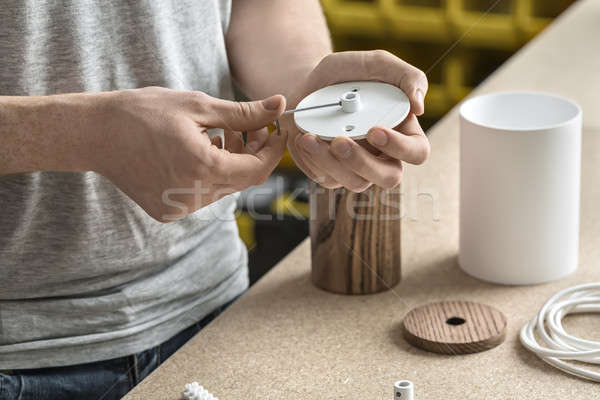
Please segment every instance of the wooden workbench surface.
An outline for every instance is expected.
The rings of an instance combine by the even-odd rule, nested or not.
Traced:
[[[580,262],[578,272],[555,283],[523,287],[498,286],[481,282],[468,276],[459,269],[456,260],[458,245],[458,116],[455,109],[431,130],[432,157],[424,166],[407,168],[403,185],[405,213],[402,229],[403,281],[391,291],[369,296],[342,296],[321,291],[310,283],[310,245],[306,240],[239,300],[132,391],[126,399],[178,399],[185,382],[197,381],[221,399],[391,399],[393,381],[407,378],[415,383],[416,399],[600,399],[600,385],[569,376],[548,366],[521,347],[517,335],[522,325],[535,314],[546,299],[560,289],[583,282],[600,281],[600,1],[588,0],[577,3],[544,32],[517,54],[477,89],[475,93],[515,89],[543,90],[570,97],[582,105],[584,118]],[[504,344],[487,352],[461,356],[438,355],[413,348],[401,337],[401,319],[412,307],[429,302],[446,299],[465,299],[490,304],[503,311],[508,318],[508,334]],[[600,317],[574,316],[566,319],[566,329],[589,338],[600,339]]]

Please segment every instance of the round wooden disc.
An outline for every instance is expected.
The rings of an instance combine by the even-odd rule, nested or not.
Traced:
[[[503,313],[490,306],[467,301],[446,301],[420,306],[410,311],[405,317],[403,323],[403,333],[406,340],[414,346],[428,351],[445,354],[463,354],[480,352],[493,348],[504,341],[507,324],[507,320]]]

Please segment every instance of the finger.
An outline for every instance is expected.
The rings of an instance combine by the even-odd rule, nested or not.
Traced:
[[[240,132],[225,130],[225,149],[233,153],[241,153],[243,150],[243,142],[242,133]]]
[[[213,182],[220,185],[227,185],[236,190],[241,190],[250,186],[263,183],[278,164],[285,150],[287,137],[284,133],[280,136],[274,134],[270,134],[262,147],[254,154],[238,154],[220,150],[212,147],[210,157],[210,172]]]
[[[218,146],[216,147],[224,148],[224,140],[225,142],[224,130],[219,128],[214,128],[210,129],[207,129],[206,132],[207,136],[210,138],[210,142],[214,145]]]
[[[299,164],[302,163],[303,169],[309,178],[327,189],[335,189],[343,186],[336,181],[327,173],[319,169],[309,157],[305,153],[301,148],[301,146],[298,142],[302,135],[300,134],[295,136],[294,141],[294,148],[297,149],[296,157],[293,157],[295,163]],[[290,154],[295,154],[291,150]]]
[[[263,147],[265,143],[269,136],[268,130],[265,126],[265,128],[253,131],[247,132],[247,139],[245,148],[246,152],[250,154],[254,154]]]
[[[294,162],[310,179],[328,189],[335,189],[341,187],[341,185],[328,175],[319,169],[305,153],[301,148],[301,146],[298,141],[302,134],[296,134],[288,144],[288,148]]]
[[[314,135],[310,134],[304,134],[298,141],[301,148],[309,159],[318,167],[320,171],[324,171],[336,181],[346,188],[354,192],[361,192],[367,189],[370,185],[370,183],[340,163],[329,151],[329,144],[319,139]]]
[[[283,117],[279,119],[280,125],[280,131],[288,135],[287,145],[289,153],[297,167],[306,174],[307,177],[324,187],[330,189],[334,189],[342,186],[327,174],[320,171],[304,153],[298,143],[298,139],[303,135],[298,132],[293,121],[287,121]],[[291,131],[297,134],[290,134],[290,126],[293,127]]]
[[[311,159],[305,156],[305,162],[311,169],[319,172],[313,174],[308,177],[321,186],[328,189],[336,189],[342,187],[342,185],[334,179],[328,174],[322,171],[319,171],[319,168],[314,163]]]
[[[327,189],[337,189],[342,187],[342,185],[329,175],[325,173],[321,172],[313,176],[311,179],[318,184],[323,187]],[[307,161],[313,168],[317,169],[318,168],[309,158]]]
[[[389,157],[408,162],[412,164],[422,164],[428,157],[430,153],[430,143],[419,124],[417,118],[412,113],[405,121],[394,130],[383,127],[372,127],[367,134],[367,141]]]
[[[211,144],[217,147],[222,148],[223,148],[223,142],[220,136],[213,136],[215,137],[211,137],[210,140]]]
[[[199,123],[207,127],[216,127],[236,131],[248,131],[260,129],[268,125],[278,118],[284,112],[286,104],[285,99],[282,95],[275,95],[261,101],[243,102],[235,102],[206,96],[202,110],[198,115]]]
[[[383,153],[377,148],[373,146],[368,142],[366,138],[364,139],[362,139],[356,140],[356,144],[357,143],[376,156],[377,156]]]
[[[324,58],[315,69],[315,74],[320,77],[316,87],[310,88],[310,92],[331,84],[345,81],[372,80],[389,83],[402,89],[409,98],[411,105],[411,111],[417,115],[424,114],[424,98],[428,89],[427,77],[422,71],[385,50],[374,50],[372,51],[354,51],[334,53]]]
[[[402,175],[402,165],[400,160],[394,159],[386,159],[376,156],[352,140],[344,137],[337,137],[331,143],[330,150],[335,157],[339,160],[341,164],[366,180],[386,189],[395,187],[400,183]]]

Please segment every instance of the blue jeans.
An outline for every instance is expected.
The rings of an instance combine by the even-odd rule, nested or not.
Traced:
[[[236,299],[219,307],[199,322],[187,328],[160,345],[136,354],[119,358],[84,364],[62,367],[5,371],[0,371],[0,400],[73,400],[77,399],[94,400],[107,400],[120,399],[130,390],[142,380],[232,303]]]

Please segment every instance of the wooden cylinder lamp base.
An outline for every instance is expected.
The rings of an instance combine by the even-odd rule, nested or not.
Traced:
[[[315,285],[327,291],[344,294],[369,294],[388,290],[400,282],[401,272],[400,228],[401,224],[400,188],[385,190],[375,186],[362,193],[354,193],[344,189],[327,190],[314,183],[311,186],[311,213],[310,228],[312,259],[312,280]]]

